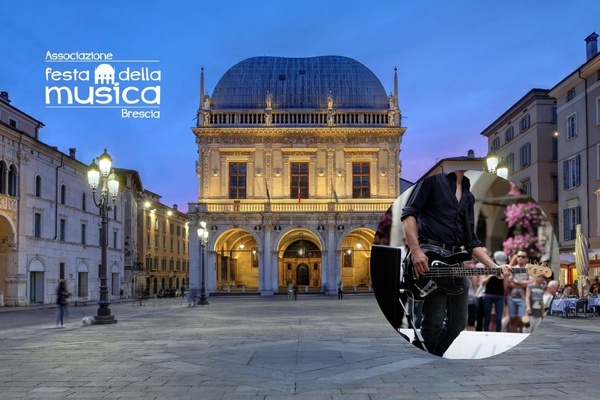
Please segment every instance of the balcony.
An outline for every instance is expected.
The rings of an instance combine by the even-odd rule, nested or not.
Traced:
[[[262,200],[235,200],[225,199],[223,200],[210,200],[206,202],[198,203],[189,203],[189,208],[190,212],[216,213],[228,213],[232,212],[251,213],[261,213],[265,212],[282,213],[303,213],[336,212],[348,212],[385,213],[394,201],[389,199],[357,199],[338,203],[321,199],[307,199],[299,202],[296,200],[277,200],[269,202]]]
[[[2,210],[17,213],[18,198],[12,197],[13,196],[8,196],[4,194],[0,194],[0,209]]]

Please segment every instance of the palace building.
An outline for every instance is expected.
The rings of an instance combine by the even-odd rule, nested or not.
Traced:
[[[370,290],[369,257],[375,231],[383,215],[400,193],[400,147],[405,128],[401,126],[397,73],[393,76],[393,90],[388,94],[375,74],[358,61],[343,56],[321,56],[308,58],[254,57],[241,61],[225,72],[210,95],[204,89],[204,69],[200,78],[200,102],[197,125],[192,130],[197,139],[198,202],[189,204],[190,231],[189,244],[191,289],[200,289],[203,269],[207,292],[252,292],[264,295],[285,292],[290,285],[298,285],[300,292],[334,292],[341,281],[346,291]],[[201,221],[206,222],[209,236],[203,249],[196,233]]]

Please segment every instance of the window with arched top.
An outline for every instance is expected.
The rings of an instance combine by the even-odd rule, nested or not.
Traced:
[[[63,183],[63,185],[61,185],[60,200],[61,204],[65,205],[66,203],[66,187]]]
[[[6,177],[7,171],[6,164],[4,161],[0,161],[0,191],[1,195],[6,193]]]
[[[12,164],[9,168],[8,175],[8,195],[10,196],[17,197],[18,190],[17,185],[17,168],[13,165]]]
[[[37,175],[35,178],[35,196],[37,197],[41,197],[42,193],[41,194],[42,188],[41,190],[42,183],[42,179],[40,175]]]

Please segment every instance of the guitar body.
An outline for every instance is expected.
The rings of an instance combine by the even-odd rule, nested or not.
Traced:
[[[443,256],[431,251],[424,251],[429,260],[429,266],[430,270],[426,276],[416,277],[410,252],[404,261],[404,284],[403,288],[412,292],[415,300],[422,300],[432,293],[438,291],[442,291],[451,295],[456,295],[462,293],[464,289],[461,285],[457,285],[457,277],[453,276],[448,276],[446,272],[449,268],[460,268],[461,264],[471,258],[468,252],[464,252],[456,253],[449,256]]]

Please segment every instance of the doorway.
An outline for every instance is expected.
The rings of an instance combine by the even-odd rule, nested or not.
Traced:
[[[297,285],[309,285],[309,268],[307,264],[303,263],[297,266],[296,275],[296,279]]]
[[[30,271],[30,288],[29,299],[30,303],[44,303],[44,272],[34,271]]]

